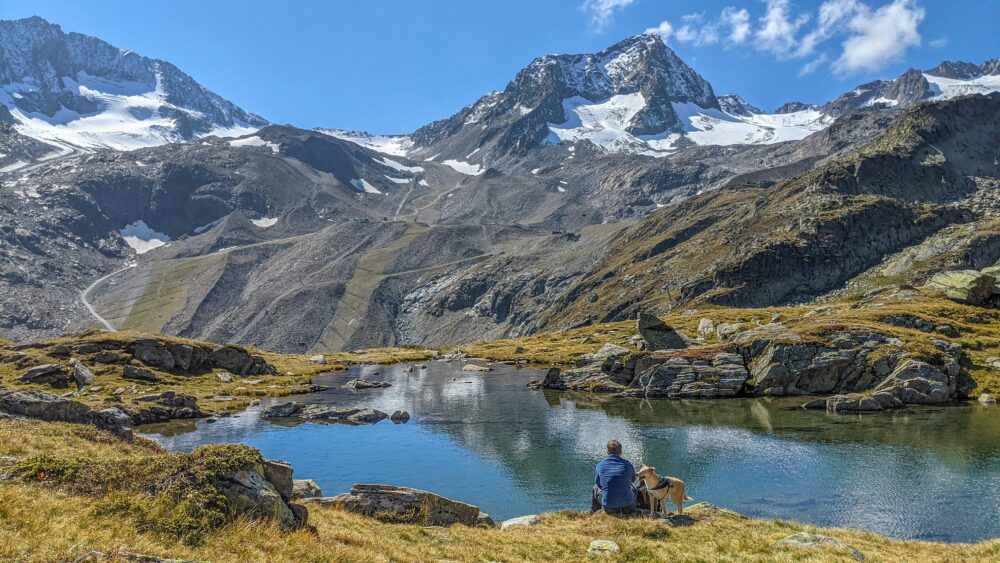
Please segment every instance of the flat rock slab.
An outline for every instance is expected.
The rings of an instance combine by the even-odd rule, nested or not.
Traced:
[[[385,388],[391,387],[391,383],[384,381],[366,380],[358,378],[359,379],[353,379],[347,382],[344,386],[345,388],[357,391],[358,390]]]
[[[513,518],[503,521],[500,526],[503,531],[513,528],[524,527],[530,527],[538,524],[541,522],[541,518],[535,514]]]
[[[262,414],[263,418],[292,418],[304,420],[311,420],[344,423],[357,425],[364,424],[373,424],[390,417],[387,413],[369,408],[351,407],[340,407],[317,404],[306,404],[294,402],[275,405],[264,410]]]
[[[600,556],[604,555],[611,556],[616,555],[620,553],[620,548],[617,543],[609,540],[593,540],[590,544],[588,550],[588,555],[596,555]]]
[[[859,550],[832,537],[806,532],[799,532],[799,533],[791,535],[777,542],[776,545],[781,546],[815,549],[825,547],[830,547],[849,552],[856,561],[864,561],[865,557]]]
[[[433,526],[446,526],[458,523],[473,526],[479,523],[480,509],[476,506],[445,498],[429,492],[411,488],[379,484],[355,484],[350,492],[332,497],[313,500],[322,504],[335,506],[348,511],[369,516],[374,516],[391,521],[411,523]]]

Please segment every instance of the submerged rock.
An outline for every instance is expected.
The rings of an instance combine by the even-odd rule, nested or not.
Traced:
[[[492,371],[492,368],[485,366],[481,366],[474,364],[469,363],[463,366],[462,370],[469,372],[488,372]]]
[[[337,496],[312,500],[325,505],[332,505],[348,511],[389,521],[419,524],[429,526],[448,526],[454,524],[462,524],[472,526],[479,524],[480,509],[476,506],[449,499],[426,491],[405,487],[377,484],[355,484],[349,492]]]

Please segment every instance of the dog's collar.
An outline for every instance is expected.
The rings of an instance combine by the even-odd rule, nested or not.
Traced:
[[[660,490],[666,488],[670,488],[671,484],[670,480],[666,477],[661,477],[660,481],[651,489],[654,490]]]

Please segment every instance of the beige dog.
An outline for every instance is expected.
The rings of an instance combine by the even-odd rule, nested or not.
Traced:
[[[637,473],[638,480],[642,481],[650,497],[650,516],[654,515],[655,501],[659,501],[661,513],[666,517],[667,511],[664,501],[669,497],[677,507],[677,514],[683,514],[683,503],[692,499],[686,496],[684,482],[674,477],[661,477],[656,474],[654,467],[643,465]]]

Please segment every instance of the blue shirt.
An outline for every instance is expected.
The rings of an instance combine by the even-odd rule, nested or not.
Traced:
[[[596,485],[600,488],[602,493],[601,500],[602,506],[607,508],[635,507],[635,499],[632,484],[635,478],[635,471],[633,465],[628,461],[616,455],[610,455],[596,466]]]

